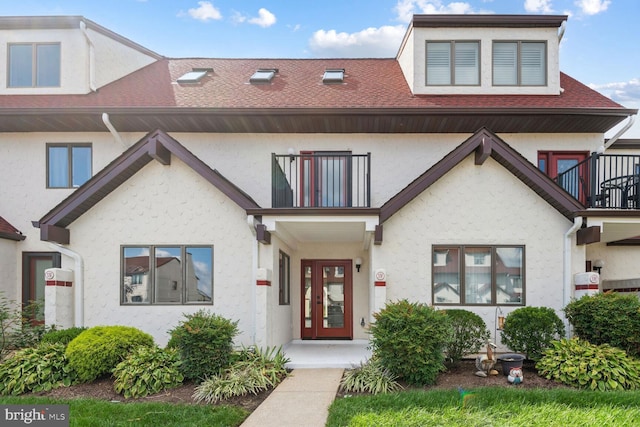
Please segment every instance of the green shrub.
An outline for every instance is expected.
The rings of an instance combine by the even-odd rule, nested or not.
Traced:
[[[103,375],[112,372],[116,365],[127,357],[129,353],[139,346],[154,346],[153,337],[133,327],[121,326],[97,326],[84,331],[69,343],[66,350],[66,354],[70,365],[77,371],[80,382],[90,382]]]
[[[285,365],[289,360],[285,357],[280,348],[268,348],[264,351],[254,346],[241,352],[234,356],[235,362],[221,374],[209,377],[197,386],[193,396],[196,401],[201,402],[214,403],[220,400],[246,395],[250,393],[256,394],[261,391],[276,387],[287,375]]]
[[[637,357],[640,356],[640,299],[634,295],[624,295],[616,293],[601,293],[591,296],[585,296],[568,304],[564,310],[573,328],[574,333],[579,337],[588,341],[593,344],[607,344],[624,350],[629,354]]]
[[[122,394],[126,398],[137,398],[158,393],[164,390],[174,388],[182,384],[184,378],[179,369],[180,361],[176,350],[142,346],[137,348],[124,360],[117,365],[113,372],[115,380],[114,387],[116,392]]]
[[[551,308],[543,307],[523,307],[515,310],[507,315],[501,335],[503,343],[513,351],[523,353],[531,360],[539,360],[545,350],[551,346],[551,342],[561,338],[565,333],[564,325],[562,321]]]
[[[47,391],[62,386],[68,386],[76,381],[76,372],[68,365],[65,353],[65,346],[61,344],[43,344],[34,348],[26,348],[17,352],[11,357],[5,360],[0,366],[0,395],[17,395],[29,392]]]
[[[41,342],[44,343],[60,343],[66,346],[75,338],[81,333],[87,329],[86,327],[70,327],[72,328],[57,330],[53,329],[45,333],[42,337]]]
[[[182,321],[177,327],[170,331],[171,337],[168,347],[177,347],[182,362],[181,370],[185,378],[197,381],[201,381],[208,377],[216,375],[229,366],[233,340],[238,333],[237,322],[233,322],[221,316],[201,310],[191,314],[185,314],[186,320]]]
[[[384,368],[378,360],[373,358],[366,363],[362,364],[357,368],[346,371],[340,385],[341,390],[345,392],[366,393],[377,394],[381,393],[385,394],[391,392],[401,389],[402,387],[397,381],[397,376],[393,375],[389,370]]]
[[[445,351],[448,361],[454,364],[458,362],[466,355],[478,353],[483,345],[490,339],[490,333],[481,317],[474,313],[463,309],[449,309],[445,311],[450,321],[452,328],[452,336],[448,343]]]
[[[438,311],[424,304],[410,303],[406,299],[387,305],[384,309],[374,315],[375,321],[371,326],[373,355],[393,374],[405,380],[411,384],[421,385],[434,384],[438,374],[444,370],[444,350],[450,337],[450,330],[449,320],[444,311]]]
[[[552,347],[545,351],[544,355],[536,365],[538,374],[546,378],[555,380],[573,387],[595,390],[632,390],[640,388],[640,361],[627,356],[624,351],[606,344],[600,345],[594,345],[578,338],[572,338],[552,342]]]
[[[21,304],[9,299],[5,296],[3,291],[0,291],[0,361],[10,350],[36,346],[40,342],[41,338],[50,328],[39,322],[32,322],[32,318],[39,321],[44,319],[42,302],[30,301],[23,309]]]

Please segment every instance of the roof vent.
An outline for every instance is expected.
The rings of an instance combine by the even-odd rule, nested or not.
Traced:
[[[179,78],[177,79],[177,83],[182,84],[190,84],[199,83],[202,78],[206,76],[209,72],[213,72],[213,68],[193,68],[192,71],[188,72]]]
[[[343,83],[344,79],[344,75],[345,69],[326,69],[323,76],[323,83],[327,84],[336,83]]]
[[[250,83],[270,83],[273,78],[278,71],[278,69],[259,69],[250,77]]]

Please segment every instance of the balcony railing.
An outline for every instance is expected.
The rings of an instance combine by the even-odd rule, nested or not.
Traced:
[[[297,207],[345,208],[352,207],[370,207],[370,153],[359,155],[352,154],[348,152],[316,152],[307,153],[280,155],[272,154],[272,208]]]
[[[640,155],[614,155],[593,153],[590,157],[564,172],[558,174],[556,182],[577,199],[589,208],[632,209],[640,209]]]

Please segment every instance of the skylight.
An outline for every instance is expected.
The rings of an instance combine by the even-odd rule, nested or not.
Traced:
[[[252,83],[269,83],[274,77],[278,70],[276,69],[259,69],[251,76],[250,81]]]
[[[342,83],[344,80],[344,74],[345,70],[343,69],[328,69],[324,71],[323,79],[323,83]]]
[[[179,78],[177,79],[177,83],[183,84],[196,83],[200,82],[200,80],[210,72],[214,72],[212,68],[193,68],[192,71],[188,72]]]

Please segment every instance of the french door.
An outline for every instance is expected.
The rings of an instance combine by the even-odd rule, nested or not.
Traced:
[[[307,207],[351,207],[351,152],[301,152],[301,176],[302,190],[300,194],[300,206]]]
[[[581,163],[588,158],[590,152],[556,151],[540,151],[538,154],[538,165],[539,169],[553,179],[557,178],[559,174],[563,174]],[[583,166],[579,168],[573,173],[562,176],[562,182],[558,183],[581,202],[585,204],[587,194],[589,194],[588,187],[589,179],[587,165],[583,163]]]
[[[353,339],[352,295],[352,260],[302,260],[302,267],[302,339]]]

